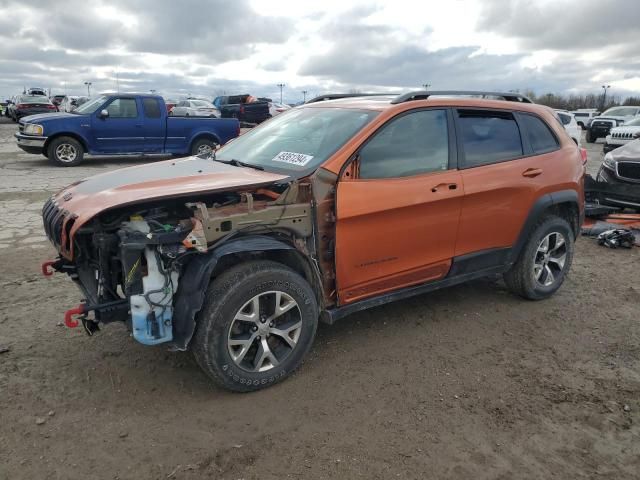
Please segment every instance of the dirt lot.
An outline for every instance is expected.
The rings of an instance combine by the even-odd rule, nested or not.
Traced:
[[[302,369],[288,381],[265,391],[241,396],[213,388],[188,353],[176,354],[134,343],[123,327],[109,326],[92,338],[61,326],[63,311],[78,303],[80,295],[70,281],[60,275],[48,280],[38,275],[40,262],[55,255],[42,233],[39,211],[48,194],[68,183],[91,174],[149,160],[135,159],[98,160],[73,169],[51,167],[43,157],[24,154],[13,145],[14,124],[3,122],[0,129],[0,342],[10,350],[0,355],[0,479],[169,479],[394,478],[525,479],[640,478],[640,251],[608,251],[589,240],[579,239],[572,273],[559,293],[548,301],[533,303],[514,298],[499,281],[480,281],[353,315],[333,327],[321,326],[314,347]],[[597,168],[601,146],[590,146],[590,170]]]

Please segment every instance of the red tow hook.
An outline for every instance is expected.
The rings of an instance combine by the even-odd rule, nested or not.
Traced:
[[[42,263],[41,268],[41,269],[43,276],[48,277],[52,276],[55,272],[54,270],[50,268],[54,263],[55,265],[56,261],[47,261]]]
[[[86,307],[83,303],[74,308],[66,311],[64,317],[64,321],[65,325],[69,328],[76,328],[79,324],[78,320],[73,318],[74,315],[80,315],[86,313]]]

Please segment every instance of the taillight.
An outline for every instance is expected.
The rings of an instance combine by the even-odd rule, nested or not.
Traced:
[[[586,164],[588,159],[587,151],[586,148],[580,148],[581,157],[582,157],[583,164]]]
[[[17,104],[16,107],[18,109],[23,109],[28,108],[31,106],[27,104]]]
[[[57,110],[57,107],[54,105],[49,105],[46,107],[50,110]]]
[[[244,114],[245,110],[245,109],[244,105],[241,105],[240,108],[240,114]]]

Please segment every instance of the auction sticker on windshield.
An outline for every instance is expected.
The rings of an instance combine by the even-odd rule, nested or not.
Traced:
[[[290,164],[299,166],[303,166],[310,162],[313,158],[313,156],[300,153],[288,152],[283,151],[276,155],[271,161],[278,162],[282,162]]]

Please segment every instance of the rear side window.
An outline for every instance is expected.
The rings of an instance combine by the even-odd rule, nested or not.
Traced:
[[[519,118],[524,134],[529,141],[532,149],[535,154],[540,154],[553,151],[559,148],[559,143],[555,136],[545,122],[533,115],[527,114],[521,114]]]
[[[447,170],[449,157],[447,115],[445,110],[424,110],[407,114],[391,121],[382,127],[368,143],[360,150],[359,178],[364,179],[403,177],[431,172]]]
[[[563,125],[569,125],[571,122],[571,116],[566,114],[560,113],[558,111],[558,115]]]
[[[137,109],[136,100],[132,98],[117,98],[108,105],[107,109],[110,118],[135,118],[138,116]]]
[[[146,118],[160,118],[161,114],[158,100],[153,98],[143,98],[143,106]]]
[[[523,156],[523,148],[518,125],[510,112],[500,112],[459,110],[458,115],[458,121],[460,125],[465,167],[472,167],[490,164],[517,158]]]

